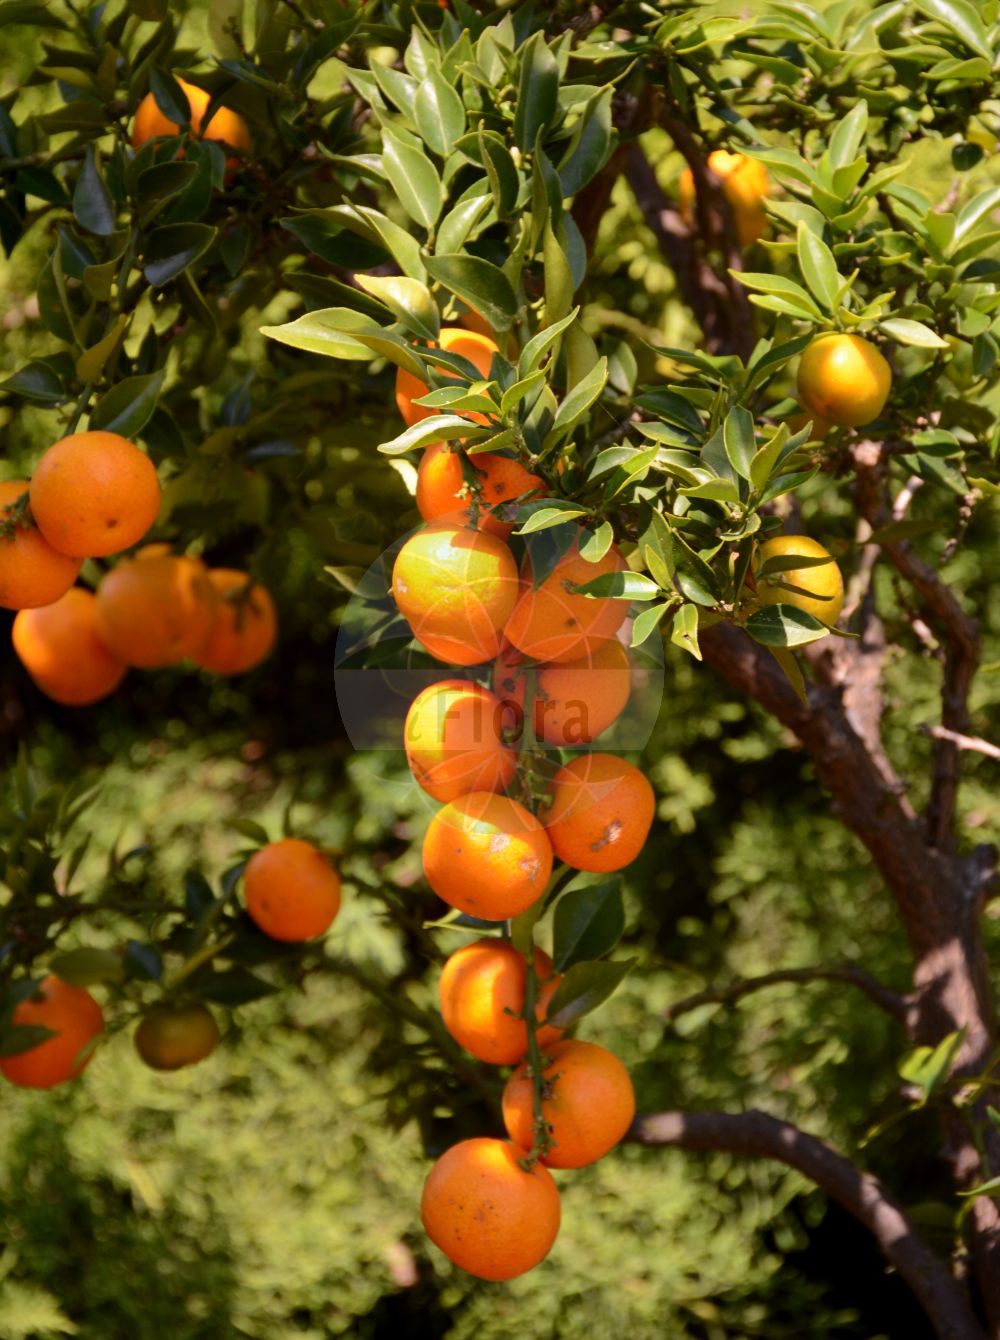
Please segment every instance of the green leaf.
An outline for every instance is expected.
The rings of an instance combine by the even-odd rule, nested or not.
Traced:
[[[371,72],[381,93],[402,112],[415,120],[415,104],[419,83],[410,75],[386,65],[373,58],[369,61]],[[350,80],[356,84],[358,71],[351,71]],[[362,96],[366,96],[363,88],[358,88]]]
[[[445,199],[440,175],[431,160],[420,150],[405,142],[386,130],[383,134],[383,146],[382,163],[388,179],[406,213],[416,222],[429,230],[436,223]]]
[[[155,204],[179,194],[190,184],[198,169],[196,164],[189,161],[173,160],[148,167],[139,173],[136,183],[135,193],[137,202],[141,205]]]
[[[828,628],[810,614],[791,605],[776,604],[764,607],[754,612],[743,625],[749,635],[761,645],[769,647],[792,647],[807,644],[830,634]]]
[[[150,89],[157,106],[164,116],[178,128],[190,126],[191,112],[189,99],[177,80],[173,75],[154,66],[150,72]]]
[[[469,419],[454,415],[432,415],[408,427],[395,438],[379,445],[378,451],[387,455],[398,455],[436,441],[447,441],[462,438],[478,439],[492,432],[492,428],[471,423]]]
[[[458,253],[467,241],[477,230],[476,226],[485,218],[492,204],[492,197],[487,184],[479,183],[482,193],[460,200],[443,218],[437,233],[435,251],[439,254]]]
[[[45,403],[58,403],[66,400],[68,395],[61,378],[53,368],[43,361],[37,360],[28,363],[7,379],[0,383],[0,391],[15,393],[29,399]]]
[[[960,242],[983,219],[989,216],[994,209],[1000,206],[1000,185],[989,188],[972,199],[958,212],[954,237],[954,244]]]
[[[109,981],[120,982],[125,978],[125,971],[121,956],[113,951],[90,948],[78,948],[55,956],[50,962],[50,969],[58,977],[74,986],[87,987]]]
[[[750,481],[755,491],[761,491],[768,482],[778,462],[785,444],[789,436],[788,424],[781,424],[770,440],[757,450],[750,464]]]
[[[529,518],[514,534],[529,534],[548,529],[580,516],[586,515],[587,509],[570,502],[549,503],[532,512]]]
[[[797,229],[797,252],[801,271],[811,292],[827,311],[832,312],[842,281],[833,254],[823,241],[804,224],[800,222]]]
[[[862,96],[849,113],[841,120],[830,138],[828,149],[831,164],[836,169],[841,168],[855,161],[863,142],[868,123],[868,103]]]
[[[563,195],[567,197],[575,196],[596,174],[604,165],[611,151],[613,136],[611,105],[613,93],[612,88],[604,88],[593,96],[581,110],[573,136],[565,153],[557,168]]]
[[[355,278],[360,287],[377,298],[396,315],[399,320],[418,336],[433,342],[437,341],[440,328],[440,313],[427,286],[419,281],[406,276],[380,276],[360,274]]]
[[[948,348],[948,342],[928,326],[921,322],[904,318],[891,318],[878,322],[881,331],[900,344],[928,348]]]
[[[760,272],[741,272],[737,270],[730,270],[730,274],[747,288],[770,295],[775,295],[792,301],[799,309],[812,315],[817,322],[822,321],[824,315],[805,289],[794,281],[783,276]]]
[[[696,605],[688,603],[680,606],[672,621],[671,630],[671,643],[690,653],[696,660],[701,661],[702,657],[698,640],[698,628],[699,622],[698,609]]]
[[[564,973],[575,964],[602,958],[614,950],[625,928],[625,914],[621,891],[621,878],[616,878],[568,890],[556,903],[553,920],[553,968],[558,973]]]
[[[516,381],[503,392],[500,405],[500,416],[505,419],[521,402],[529,398],[535,390],[545,382],[545,370],[538,370],[533,373]]]
[[[414,101],[413,111],[419,132],[429,147],[443,158],[451,153],[455,143],[465,130],[466,120],[465,109],[459,96],[437,68],[432,68],[418,86]]]
[[[606,520],[595,526],[590,525],[586,526],[581,534],[578,547],[579,554],[585,561],[593,563],[599,562],[610,549],[614,539],[614,530],[612,524]]]
[[[161,287],[182,273],[205,253],[212,244],[216,235],[216,228],[199,223],[166,224],[155,229],[147,240],[142,258],[144,276],[153,287]]]
[[[750,467],[756,451],[753,416],[744,406],[735,406],[727,416],[723,426],[723,436],[726,455],[736,472],[747,481],[751,480]]]
[[[968,1191],[958,1191],[957,1195],[965,1197],[994,1196],[1000,1195],[1000,1177],[996,1177]]]
[[[775,646],[770,646],[768,650],[780,667],[800,702],[804,705],[808,706],[808,697],[804,678],[800,667],[793,652],[787,648]]]
[[[126,438],[133,438],[139,433],[153,415],[166,372],[161,370],[150,374],[131,377],[119,382],[98,401],[90,415],[89,428],[117,433]]]
[[[507,219],[515,209],[520,191],[520,180],[516,166],[502,138],[497,134],[480,127],[478,131],[478,144],[488,179],[497,214],[500,219]]]
[[[26,1051],[31,1050],[57,1035],[56,1030],[37,1025],[9,1025],[3,1029],[2,1039],[0,1039],[0,1057],[14,1056]]]
[[[633,621],[632,628],[631,647],[637,647],[644,643],[656,629],[666,614],[675,607],[675,603],[671,601],[653,605],[641,611]]]
[[[551,439],[566,436],[586,413],[602,393],[607,380],[608,359],[603,356],[600,361],[583,380],[572,389],[558,407],[550,434]]]
[[[242,966],[221,971],[215,971],[198,983],[198,995],[203,999],[230,1006],[235,1006],[254,1001],[275,993],[279,988],[258,977]]]
[[[522,378],[527,377],[539,367],[546,354],[555,346],[560,337],[576,318],[580,309],[576,307],[558,322],[548,325],[531,338],[521,351],[518,368],[518,375]]]
[[[260,327],[261,333],[267,337],[300,350],[346,360],[370,362],[374,359],[373,351],[350,334],[351,329],[370,330],[373,326],[372,318],[366,315],[346,308],[328,308],[310,312],[285,325]],[[422,376],[422,365],[414,355],[408,370]]]
[[[503,271],[491,263],[478,257],[457,253],[424,257],[424,263],[429,274],[474,308],[495,331],[504,332],[510,329],[518,310],[517,296]]]
[[[572,273],[566,253],[552,229],[551,223],[547,220],[543,235],[543,259],[545,282],[545,315],[547,323],[552,324],[562,319],[572,309],[574,287]]]
[[[85,382],[98,380],[102,374],[106,363],[120,343],[130,322],[130,314],[122,313],[116,319],[109,330],[98,343],[92,346],[79,356],[74,367],[79,378]]]
[[[523,153],[533,150],[540,133],[544,131],[556,113],[558,103],[559,75],[558,62],[546,43],[544,32],[538,31],[519,50],[520,74],[514,124],[514,141]]]
[[[990,44],[987,30],[979,16],[974,5],[965,0],[914,0],[915,7],[924,14],[938,22],[961,40],[967,47],[986,60],[992,68],[995,56]]]
[[[117,225],[116,212],[112,198],[98,167],[95,148],[91,143],[86,149],[84,160],[73,194],[73,215],[82,228],[96,235],[107,236],[114,232]]]
[[[645,601],[655,599],[662,594],[658,585],[648,577],[640,573],[629,570],[605,573],[585,583],[573,585],[574,593],[591,597],[604,599],[609,598]]]
[[[967,1030],[963,1029],[949,1034],[935,1047],[921,1046],[910,1052],[900,1065],[898,1072],[902,1079],[920,1089],[923,1103],[927,1103],[941,1088],[948,1078],[964,1042]]]
[[[579,1019],[599,1006],[611,996],[637,961],[637,959],[615,961],[576,963],[568,971],[557,989],[549,1006],[548,1024],[563,1029],[568,1028]]]

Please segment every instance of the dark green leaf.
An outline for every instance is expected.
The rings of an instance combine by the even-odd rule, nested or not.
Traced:
[[[434,164],[423,152],[385,130],[383,137],[382,163],[388,179],[400,202],[410,217],[427,229],[432,228],[439,216],[444,200],[441,178]]]
[[[206,224],[194,223],[167,224],[154,230],[147,240],[142,260],[144,273],[149,283],[155,287],[162,286],[178,276],[205,253],[215,239],[216,229]]]
[[[478,257],[461,254],[424,256],[424,263],[429,274],[474,308],[495,331],[502,332],[509,330],[517,314],[518,307],[517,298],[507,276],[496,266]]]
[[[164,116],[178,128],[190,126],[191,110],[187,95],[175,77],[170,73],[154,67],[150,73],[150,89],[157,106]]]
[[[595,598],[612,598],[643,601],[655,599],[662,594],[657,584],[643,574],[627,570],[618,572],[605,573],[585,583],[573,586],[575,593]]]
[[[127,438],[134,438],[146,424],[154,412],[165,374],[163,370],[149,374],[128,378],[114,386],[97,403],[90,416],[90,428],[117,433]]]
[[[810,614],[790,605],[777,604],[764,607],[754,612],[747,620],[744,626],[749,635],[762,645],[769,647],[792,647],[806,644],[828,635],[829,631],[824,624]]]
[[[418,86],[414,101],[414,114],[420,134],[431,149],[442,157],[447,157],[451,152],[455,143],[464,132],[466,120],[463,104],[455,90],[444,78],[438,69],[432,68]]]
[[[629,960],[577,963],[569,969],[556,991],[549,1006],[548,1021],[553,1026],[565,1029],[596,1008],[611,996],[637,961]]]
[[[117,222],[114,204],[98,167],[94,145],[89,145],[85,153],[83,165],[73,193],[73,215],[82,228],[97,235],[106,236],[115,231]]]
[[[553,919],[553,968],[561,974],[577,963],[602,958],[614,950],[624,930],[625,920],[620,877],[568,890],[557,902]]]
[[[558,103],[559,75],[558,62],[546,43],[544,32],[538,31],[519,50],[520,72],[514,127],[514,140],[523,153],[533,150],[540,132],[544,131],[556,113]]]

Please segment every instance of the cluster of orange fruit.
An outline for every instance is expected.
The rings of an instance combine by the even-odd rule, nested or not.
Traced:
[[[341,880],[336,870],[316,845],[293,837],[264,845],[251,856],[243,872],[245,912],[265,935],[285,943],[301,943],[325,934],[337,916],[341,903]],[[33,993],[16,1005],[10,1020],[15,1027],[44,1028],[52,1035],[26,1050],[0,1057],[0,1074],[19,1087],[48,1089],[79,1077],[89,1062],[105,1027],[102,1007],[89,991],[51,974],[39,983]],[[154,1070],[173,1071],[199,1062],[213,1052],[220,1038],[219,1025],[208,1006],[179,992],[145,1012],[135,1031],[134,1042],[141,1059]]]
[[[89,431],[64,438],[45,451],[31,480],[0,483],[0,606],[19,610],[11,631],[14,650],[41,691],[62,705],[89,706],[117,689],[128,667],[151,668],[175,665],[188,658],[203,669],[226,675],[245,672],[267,657],[276,637],[276,613],[269,592],[240,570],[208,568],[197,558],[172,554],[166,545],[148,545],[118,564],[101,578],[95,593],[74,584],[85,558],[114,555],[140,541],[155,521],[161,499],[154,463],[134,444],[114,433]]]
[[[482,920],[506,923],[545,896],[555,858],[580,871],[617,872],[639,855],[654,816],[654,792],[645,776],[625,759],[605,753],[584,752],[537,784],[519,774],[517,743],[528,715],[537,740],[561,748],[590,743],[624,711],[632,685],[629,657],[616,636],[627,615],[626,601],[582,595],[574,588],[626,565],[616,547],[591,563],[574,543],[536,586],[528,559],[521,573],[507,541],[514,526],[504,505],[544,491],[544,482],[514,459],[485,452],[466,459],[443,443],[426,448],[418,471],[417,504],[426,524],[404,543],[393,565],[392,592],[418,643],[437,660],[464,667],[477,666],[491,684],[451,677],[429,685],[412,701],[404,724],[404,745],[414,779],[442,805],[428,825],[421,854],[429,886],[450,906]],[[420,1208],[429,1237],[451,1260],[474,1275],[493,1280],[513,1278],[539,1263],[554,1242],[560,1222],[559,1191],[548,1169],[580,1168],[604,1156],[624,1135],[636,1110],[631,1081],[619,1058],[597,1044],[561,1038],[560,1030],[544,1021],[559,980],[547,955],[535,948],[533,969],[538,986],[536,1039],[544,1067],[538,1077],[531,1071],[526,1006],[528,969],[524,955],[506,938],[487,936],[449,956],[439,981],[442,1016],[448,1032],[474,1057],[491,1064],[516,1066],[504,1090],[503,1113],[508,1139],[480,1138],[458,1143],[437,1160],[427,1179]],[[464,355],[487,377],[496,344],[487,335],[446,327],[439,345]],[[418,378],[402,371],[397,378],[397,404],[408,423],[428,412],[412,402],[428,391]],[[535,1111],[536,1085],[541,1089],[541,1125]],[[504,793],[520,782],[521,801]]]

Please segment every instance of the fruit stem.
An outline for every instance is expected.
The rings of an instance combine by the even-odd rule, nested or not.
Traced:
[[[549,1129],[543,1113],[543,1101],[545,1084],[544,1073],[545,1064],[537,1038],[538,1022],[537,1013],[538,989],[539,984],[534,959],[534,945],[532,944],[525,955],[526,965],[524,1016],[527,1030],[529,1067],[532,1082],[533,1130],[533,1142],[526,1161],[530,1165],[543,1158],[551,1149],[551,1139]]]
[[[235,933],[230,933],[218,941],[207,945],[189,957],[181,966],[165,988],[165,994],[169,995],[175,993],[179,986],[198,970],[230,945],[236,938]]]

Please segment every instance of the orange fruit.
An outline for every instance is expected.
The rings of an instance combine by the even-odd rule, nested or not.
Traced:
[[[640,852],[648,834],[655,811],[655,798],[652,786],[640,770],[625,760],[611,754],[594,753],[581,755],[558,770],[553,779],[550,802],[539,814],[557,857],[575,869],[599,872],[616,871],[628,865]]]
[[[826,549],[810,537],[798,535],[779,535],[760,544],[757,551],[755,584],[757,601],[764,606],[780,604],[791,606],[809,613],[824,624],[834,625],[840,614],[845,596],[843,581],[839,568]],[[828,560],[820,564],[775,572],[769,576],[760,576],[760,569],[767,560],[777,558],[815,558]],[[785,582],[809,594],[788,590],[774,583]]]
[[[72,558],[53,548],[45,538],[30,515],[15,511],[15,506],[29,490],[28,481],[17,480],[0,482],[0,607],[21,610],[45,606],[59,599],[74,584],[83,560]]]
[[[50,975],[40,983],[34,995],[19,1003],[13,1011],[12,1023],[17,1026],[40,1027],[52,1030],[54,1035],[26,1051],[0,1058],[0,1072],[13,1083],[22,1087],[48,1089],[80,1075],[93,1054],[87,1045],[103,1031],[104,1023],[101,1008],[89,992]]]
[[[121,561],[101,579],[97,592],[97,631],[105,643],[125,664],[146,669],[174,665],[204,649],[214,626],[220,598],[205,566],[196,558],[171,554],[165,546],[147,546],[130,559]]]
[[[12,643],[16,653],[36,684],[47,696],[64,705],[81,706],[95,702],[111,694],[123,680],[127,667],[102,641],[97,631],[96,602],[93,594],[79,587],[72,587],[52,604],[37,609],[23,610],[15,617],[12,632]]]
[[[439,992],[443,1021],[450,1035],[478,1060],[497,1065],[517,1064],[526,1054],[528,1049],[527,1027],[524,1019],[526,968],[524,955],[508,941],[497,938],[484,938],[464,946],[449,956],[442,969]],[[540,987],[536,1004],[536,1017],[542,1021],[561,978],[553,976],[551,959],[537,947],[534,952],[534,964]],[[539,1045],[544,1048],[559,1040],[562,1031],[545,1025],[536,1032]]]
[[[437,347],[465,358],[477,368],[483,379],[488,378],[493,355],[499,351],[494,340],[487,335],[455,326],[441,328]],[[427,384],[414,374],[399,367],[396,379],[396,402],[400,413],[407,425],[412,425],[427,417],[444,411],[417,405],[412,402],[427,394],[430,388]],[[483,414],[473,413],[468,416],[471,421],[482,423],[487,421]],[[448,376],[455,376],[447,369],[441,368]]]
[[[397,555],[392,573],[392,592],[398,606],[421,645],[435,658],[458,665],[476,665],[495,656],[500,648],[500,633],[514,606],[518,591],[517,568],[508,546],[496,536],[469,528],[440,523],[426,526],[407,539]]]
[[[615,1055],[603,1047],[583,1041],[567,1040],[549,1047],[543,1072],[542,1117],[549,1130],[553,1147],[540,1160],[547,1166],[568,1170],[583,1167],[600,1159],[623,1138],[635,1114],[635,1097],[628,1071]],[[529,1066],[523,1063],[508,1079],[502,1101],[504,1124],[513,1143],[526,1151],[532,1149],[534,1134],[533,1083]]]
[[[208,576],[219,598],[214,619],[207,639],[198,650],[191,653],[193,660],[203,669],[223,675],[241,674],[257,666],[271,653],[277,637],[277,615],[270,592],[261,585],[253,583],[245,572],[229,569],[210,569]]]
[[[723,192],[731,208],[738,241],[743,246],[748,246],[757,240],[765,230],[767,218],[763,203],[769,192],[768,172],[762,163],[744,155],[718,150],[710,154],[707,161],[712,172],[721,179]],[[682,215],[689,224],[693,221],[696,192],[691,168],[685,168],[679,180],[679,198]]]
[[[858,427],[869,423],[881,413],[890,393],[892,377],[890,365],[879,350],[869,341],[858,335],[839,332],[825,332],[813,338],[801,356],[797,380],[799,399],[813,418],[839,427]]]
[[[514,1279],[540,1263],[554,1244],[560,1225],[560,1201],[557,1187],[549,1171],[537,1163],[527,1170],[521,1165],[522,1152],[504,1140],[476,1137],[453,1146],[437,1160],[426,1179],[421,1200],[421,1217],[429,1238],[452,1262],[472,1275],[495,1281]]]
[[[31,512],[48,543],[61,552],[76,557],[97,557],[117,553],[140,541],[155,521],[160,505],[160,486],[154,464],[136,445],[116,434],[99,430],[73,434],[52,445],[43,455],[30,482]]]
[[[533,727],[535,738],[555,747],[569,748],[591,741],[611,726],[627,705],[631,690],[631,666],[627,650],[615,637],[596,644],[588,655],[577,661],[540,665],[535,668],[535,692],[532,705]],[[503,707],[511,703],[524,713],[529,679],[527,671],[510,657],[500,657],[494,668],[494,687]]]
[[[195,136],[204,140],[217,141],[236,149],[249,150],[251,146],[250,133],[245,121],[235,112],[222,106],[216,110],[207,126],[202,123],[212,95],[194,84],[178,79],[178,83],[187,97],[190,109],[190,125]],[[148,93],[141,101],[137,109],[133,126],[132,145],[136,151],[149,140],[161,136],[174,136],[182,133],[182,127],[168,118],[160,109],[152,93]],[[238,157],[228,157],[227,167],[231,173],[239,168],[241,161]]]
[[[310,940],[324,933],[337,917],[341,901],[341,881],[335,869],[316,846],[300,839],[288,838],[261,847],[247,863],[244,875],[244,898],[248,914],[263,933],[276,940],[294,942]]]
[[[218,1025],[212,1012],[203,1003],[194,1002],[186,1004],[163,1004],[156,1006],[146,1013],[137,1028],[134,1039],[136,1048],[142,1060],[154,1070],[173,1071],[198,1062],[210,1055],[217,1045],[220,1035]]]
[[[414,700],[407,714],[404,727],[404,743],[409,766],[419,785],[438,801],[449,801],[471,791],[501,791],[511,782],[516,770],[516,753],[503,742],[504,709],[499,699],[485,687],[464,680],[450,679],[428,686]]]
[[[501,506],[533,490],[544,490],[544,480],[530,472],[515,458],[493,453],[483,453],[468,457],[468,462],[480,482],[470,487],[463,470],[462,453],[445,443],[435,443],[424,451],[418,470],[416,500],[421,516],[427,521],[448,515],[458,524],[475,524],[481,529],[507,539],[515,523],[503,519],[511,510]],[[478,517],[473,516],[473,504],[478,507]]]
[[[518,650],[538,661],[577,661],[592,654],[601,643],[614,636],[628,615],[628,601],[611,598],[597,598],[575,593],[572,587],[593,581],[600,576],[625,570],[627,564],[614,546],[597,562],[591,563],[579,554],[577,541],[573,545],[558,561],[551,572],[536,587],[532,583],[529,566],[513,611],[504,628],[504,635]]]
[[[462,796],[444,806],[433,818],[425,834],[423,846],[423,869],[429,885],[444,901],[466,913],[492,922],[514,917],[533,904],[546,888],[552,868],[552,848],[538,820],[514,799],[481,790]]]

